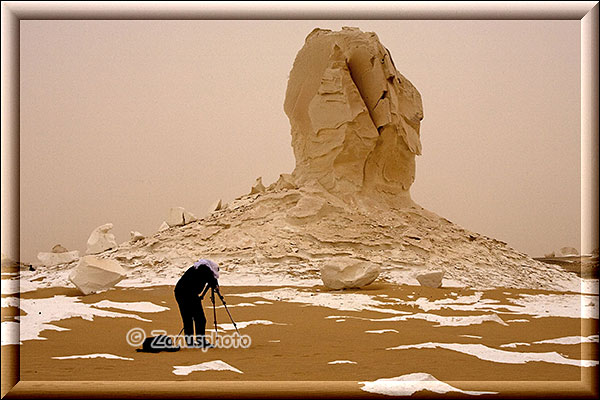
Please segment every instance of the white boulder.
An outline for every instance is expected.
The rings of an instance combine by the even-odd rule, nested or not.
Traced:
[[[98,227],[93,231],[88,239],[87,243],[87,247],[86,254],[97,254],[110,249],[117,248],[118,246],[116,242],[114,234],[110,233],[110,231],[113,227],[113,223],[108,223]]]
[[[169,212],[169,215],[166,221],[169,227],[180,226],[193,222],[197,220],[196,216],[191,213],[187,211],[182,207],[172,207]]]
[[[69,276],[69,280],[85,295],[102,291],[109,289],[126,277],[126,271],[121,267],[119,263],[113,260],[101,259],[92,255],[82,257],[76,268],[73,269]]]
[[[380,272],[379,266],[375,264],[361,260],[348,257],[338,257],[329,261],[321,267],[321,278],[325,286],[331,289],[360,288],[370,284],[377,278]]]
[[[420,284],[422,286],[434,288],[438,288],[442,286],[442,280],[444,275],[444,271],[438,270],[433,270],[431,271],[427,271],[417,274],[416,278]]]
[[[37,258],[43,266],[54,266],[69,263],[78,259],[80,255],[79,256],[79,251],[75,250],[76,251],[54,252],[42,252],[38,253]]]
[[[141,240],[145,238],[140,232],[136,231],[130,231],[130,241],[133,242]]]

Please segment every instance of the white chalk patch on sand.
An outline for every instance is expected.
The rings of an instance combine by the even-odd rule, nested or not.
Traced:
[[[530,321],[526,319],[525,319],[512,319],[505,322],[510,323],[525,323]]]
[[[267,342],[274,343],[278,343],[281,341],[279,340],[270,340]]]
[[[530,346],[530,344],[529,343],[519,342],[514,342],[516,343],[512,343],[504,344],[500,345],[500,347],[505,348],[515,348],[519,346]]]
[[[19,340],[19,323],[10,321],[3,321],[1,324],[1,346],[10,345],[17,345],[21,344]]]
[[[387,333],[399,333],[397,330],[393,329],[383,329],[381,330],[368,330],[364,332],[367,333],[378,334]]]
[[[405,321],[409,319],[420,319],[437,323],[434,327],[445,326],[465,326],[481,324],[485,322],[495,322],[503,325],[507,325],[502,319],[495,314],[489,314],[473,316],[444,316],[433,314],[419,313],[408,315],[391,317],[387,318],[369,318],[354,316],[327,316],[326,319],[338,319],[342,318],[349,319],[356,319],[377,322],[388,322]]]
[[[551,339],[542,340],[533,342],[532,344],[553,344],[572,345],[584,343],[593,343],[598,342],[599,335],[591,335],[586,337],[578,336],[573,336],[563,337]],[[530,346],[530,343],[523,343],[517,342],[515,343],[511,343],[500,345],[500,347],[514,348],[518,346]]]
[[[188,375],[193,372],[200,371],[232,371],[238,373],[243,374],[243,372],[236,368],[220,360],[217,360],[193,365],[185,366],[174,366],[173,374],[178,375]]]
[[[249,293],[231,294],[232,296],[249,297],[261,297],[273,301],[282,301],[292,303],[298,303],[335,309],[343,311],[374,311],[383,313],[402,314],[411,314],[408,312],[387,308],[379,308],[382,306],[389,306],[391,302],[384,302],[377,300],[372,296],[360,293],[325,293],[301,290],[293,288],[280,288],[275,290]]]
[[[251,325],[288,325],[283,323],[277,323],[267,320],[254,320],[252,321],[244,321],[236,322],[237,328],[242,329],[247,327]],[[231,330],[235,330],[235,326],[231,323],[225,323],[221,324],[218,324],[218,329],[226,331]],[[210,330],[214,331],[214,329],[206,329]]]
[[[255,301],[254,304],[265,305],[269,304],[273,304],[273,303],[269,301],[257,300],[259,301]]]
[[[17,272],[5,272],[1,273],[1,276],[5,277],[16,276],[20,274]]]
[[[563,344],[567,345],[585,343],[594,343],[599,341],[599,335],[591,335],[586,337],[578,336],[570,336],[544,340],[533,342],[535,344]]]
[[[347,360],[334,360],[336,361],[331,361],[327,363],[331,365],[340,364],[356,364],[358,363],[353,361]]]
[[[228,304],[227,306],[228,308],[239,307],[254,307],[257,305],[253,303],[239,303],[237,304]],[[224,304],[219,306],[216,306],[216,308],[225,308]]]
[[[141,301],[143,302],[116,302],[108,300],[102,300],[102,301],[95,303],[89,305],[99,308],[114,308],[129,311],[148,313],[152,313],[161,312],[169,310],[169,308],[157,305],[151,302]]]
[[[152,322],[135,314],[122,313],[103,310],[94,307],[90,304],[82,303],[79,297],[71,297],[58,295],[51,298],[31,299],[20,299],[20,308],[28,314],[21,317],[20,334],[20,341],[31,340],[47,340],[39,335],[44,330],[66,331],[68,329],[52,325],[51,323],[70,318],[79,317],[88,321],[92,321],[94,317],[127,318],[131,318],[145,322]]]
[[[472,335],[468,335],[464,334],[466,335],[460,335],[458,336],[469,338],[482,339],[482,336]]]
[[[598,319],[598,296],[573,294],[520,294],[518,298],[507,298],[508,304],[500,304],[498,300],[488,299],[482,299],[483,292],[477,292],[472,295],[436,300],[430,300],[423,297],[413,301],[405,302],[406,305],[417,306],[427,312],[432,310],[449,309],[457,311],[474,311],[495,312],[509,314],[531,315],[535,318],[548,317],[583,318],[591,318]]]
[[[414,373],[392,378],[383,378],[370,382],[358,382],[364,386],[361,389],[368,392],[392,396],[410,396],[415,393],[424,390],[437,393],[458,392],[469,395],[497,394],[497,392],[471,391],[464,391],[439,380],[427,373]]]
[[[345,319],[338,319],[336,320],[334,321],[336,322],[345,322]]]
[[[66,356],[54,357],[51,358],[60,360],[73,359],[91,359],[100,358],[120,360],[129,360],[133,361],[135,359],[131,358],[123,357],[111,354],[101,353],[97,354],[79,355]]]
[[[542,353],[528,352],[518,352],[501,350],[488,347],[482,344],[441,343],[436,343],[429,342],[413,345],[402,345],[395,347],[387,348],[387,350],[426,349],[435,349],[440,348],[455,351],[473,356],[485,361],[489,361],[498,363],[517,364],[522,364],[535,361],[576,366],[579,367],[592,367],[598,365],[598,361],[592,360],[579,360],[566,358],[556,352],[546,352]]]

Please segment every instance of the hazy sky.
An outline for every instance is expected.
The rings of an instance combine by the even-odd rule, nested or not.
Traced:
[[[393,55],[396,66],[422,93],[425,116],[420,129],[424,155],[417,157],[417,173],[411,196],[419,204],[468,229],[506,241],[515,248],[536,257],[566,245],[580,249],[580,21],[91,21],[24,21],[20,22],[21,124],[20,138],[21,154],[21,260],[33,262],[38,251],[49,251],[55,243],[84,252],[87,238],[95,227],[112,221],[118,243],[128,240],[130,229],[149,235],[155,233],[172,206],[182,206],[201,217],[218,197],[226,201],[247,193],[256,177],[261,176],[266,186],[294,167],[289,123],[282,109],[288,74],[307,34],[315,27],[337,29],[348,25],[375,32]]]

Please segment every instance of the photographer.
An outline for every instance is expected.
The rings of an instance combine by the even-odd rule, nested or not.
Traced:
[[[178,281],[174,289],[175,297],[179,307],[183,323],[183,328],[187,346],[194,347],[209,348],[214,347],[205,337],[206,318],[203,310],[202,301],[208,289],[218,290],[219,267],[215,262],[205,259],[201,259],[194,263],[182,276]],[[196,341],[194,344],[194,327],[195,325]]]

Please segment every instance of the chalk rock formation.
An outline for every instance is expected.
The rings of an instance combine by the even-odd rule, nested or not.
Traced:
[[[101,259],[95,256],[89,255],[82,258],[76,268],[72,270],[69,276],[69,280],[85,295],[102,291],[109,289],[126,277],[126,271],[114,260]]]
[[[251,195],[265,192],[265,187],[262,182],[262,177],[258,177],[253,185],[249,194]]]
[[[302,185],[318,185],[348,201],[384,202],[392,206],[411,205],[409,190],[415,178],[415,155],[421,154],[420,125],[423,115],[421,96],[412,83],[397,71],[390,52],[380,43],[376,34],[346,27],[340,32],[318,29],[310,33],[296,58],[289,78],[284,107],[291,124],[292,144],[296,158],[296,167],[293,173],[296,182]]]
[[[297,185],[295,184],[293,176],[290,174],[280,174],[280,176],[276,182],[269,186],[268,190],[273,190],[278,191],[283,190],[296,189]]]
[[[438,288],[442,286],[442,280],[444,275],[444,271],[427,271],[416,275],[416,278],[422,287],[423,286],[433,288]]]
[[[186,224],[197,221],[197,217],[191,213],[187,211],[182,207],[172,207],[169,212],[168,218],[166,222],[170,227],[186,225]]]
[[[209,208],[209,213],[220,210],[223,206],[222,203],[222,199],[219,199],[213,203]]]
[[[580,284],[578,277],[554,265],[545,264],[511,248],[505,243],[465,229],[419,206],[411,200],[409,191],[415,175],[415,156],[421,153],[420,122],[423,117],[420,95],[410,82],[397,71],[390,54],[374,33],[364,33],[354,27],[337,32],[317,29],[310,34],[295,60],[289,79],[284,108],[290,120],[293,149],[297,163],[292,174],[282,174],[278,180],[266,189],[259,178],[250,194],[241,196],[193,224],[179,225],[185,218],[178,212],[174,228],[164,224],[160,232],[143,240],[122,243],[116,251],[103,253],[100,257],[116,260],[127,269],[129,277],[143,282],[177,280],[185,268],[200,258],[209,258],[222,265],[223,279],[238,282],[302,282],[311,285],[322,281],[335,287],[360,286],[374,278],[377,265],[381,270],[378,280],[403,284],[413,281],[412,276],[427,270],[444,271],[444,278],[471,288],[503,287],[558,290],[571,290]],[[368,260],[368,266],[341,261],[345,256],[353,260]],[[403,58],[420,56],[401,54]]]
[[[116,243],[114,234],[110,233],[110,231],[113,227],[113,223],[108,223],[98,227],[93,231],[88,239],[87,243],[87,247],[86,254],[96,254],[112,249],[117,248],[117,243]]]
[[[47,267],[70,263],[78,259],[80,255],[79,256],[79,251],[65,251],[55,252],[54,250],[58,245],[53,247],[53,252],[42,252],[38,253],[37,258],[40,262],[42,264]]]
[[[371,284],[378,276],[380,272],[379,266],[372,263],[349,257],[337,257],[326,262],[320,269],[321,278],[325,286],[331,289],[360,288]]]
[[[164,231],[170,228],[169,224],[165,221],[163,221],[158,230],[158,232]]]
[[[130,241],[134,242],[140,240],[144,239],[145,237],[144,235],[137,231],[130,231]]]

